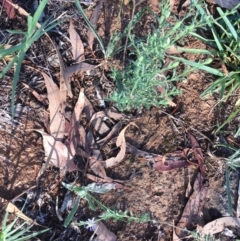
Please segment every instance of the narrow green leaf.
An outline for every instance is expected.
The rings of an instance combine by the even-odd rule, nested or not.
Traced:
[[[216,133],[218,133],[225,125],[231,121],[239,114],[240,110],[240,109],[238,109],[236,110],[230,114],[230,116],[224,121],[222,125],[221,124],[215,132]]]
[[[35,30],[39,19],[45,7],[48,2],[48,0],[42,0],[39,5],[34,15],[33,16],[31,23],[28,27],[30,27],[30,31],[29,34],[31,35],[33,34]]]
[[[236,41],[238,41],[238,35],[235,29],[229,20],[223,12],[221,8],[217,7],[217,10],[224,21],[225,22],[229,29]]]
[[[78,208],[79,202],[80,204],[81,197],[78,196],[77,200],[73,208],[67,217],[64,223],[64,227],[66,228],[72,220]]]
[[[209,73],[219,76],[222,76],[225,75],[221,72],[213,68],[209,67],[203,64],[207,64],[209,63],[211,59],[207,59],[204,63],[199,63],[188,60],[187,60],[183,58],[172,56],[170,56],[171,58],[181,61],[181,62],[193,67],[195,67],[197,69],[201,69]]]

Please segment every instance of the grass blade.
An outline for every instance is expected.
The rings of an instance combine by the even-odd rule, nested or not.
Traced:
[[[224,74],[221,72],[213,68],[206,66],[205,64],[209,63],[209,61],[208,60],[203,63],[198,63],[191,61],[187,60],[183,58],[171,56],[170,57],[188,65],[196,68],[197,69],[201,69],[209,73],[219,76],[223,76]]]
[[[76,212],[81,199],[81,198],[82,197],[78,196],[77,200],[73,208],[67,217],[64,223],[64,227],[67,227],[72,220]]]
[[[83,17],[86,23],[95,36],[98,41],[102,51],[105,57],[106,57],[106,54],[104,46],[102,41],[100,37],[92,24],[87,17],[78,0],[75,0],[75,4],[78,10]]]
[[[221,8],[217,7],[217,10],[224,21],[232,34],[236,41],[238,41],[238,35],[235,29],[229,20],[223,12]]]
[[[218,127],[218,129],[214,132],[217,133],[222,129],[223,125],[224,126],[231,121],[237,116],[240,111],[240,109],[235,110],[232,114],[231,112],[230,116],[223,122],[223,124]]]

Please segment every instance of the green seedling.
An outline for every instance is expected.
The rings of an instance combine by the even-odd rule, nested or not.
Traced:
[[[124,211],[119,211],[113,210],[105,206],[92,195],[91,192],[98,193],[105,193],[109,191],[108,184],[103,184],[99,186],[97,183],[88,184],[90,185],[83,187],[70,185],[65,183],[62,183],[64,187],[71,191],[74,191],[78,196],[77,200],[73,208],[66,219],[63,226],[67,227],[72,220],[78,208],[81,199],[86,199],[90,208],[95,211],[98,207],[104,211],[99,217],[96,221],[107,220],[111,219],[115,221],[122,221],[126,222],[126,221],[130,222],[132,221],[143,222],[150,221],[149,217],[146,213],[140,217],[134,217],[130,212],[130,215],[128,211],[122,212]],[[88,225],[89,220],[85,222],[81,222],[76,224],[79,225]]]

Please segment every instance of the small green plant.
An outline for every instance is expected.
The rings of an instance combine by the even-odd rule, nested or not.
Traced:
[[[17,30],[7,30],[13,34],[19,34],[24,36],[21,42],[18,44],[9,48],[5,49],[4,45],[0,46],[0,60],[10,55],[11,59],[6,67],[0,73],[0,79],[9,71],[11,67],[15,65],[15,69],[14,74],[12,90],[12,117],[14,114],[14,100],[16,88],[22,63],[26,53],[33,43],[37,40],[43,35],[54,27],[59,24],[60,21],[63,21],[63,19],[58,19],[52,20],[50,19],[46,21],[41,25],[38,24],[38,21],[45,7],[49,0],[42,0],[33,17],[29,15],[27,17],[27,31],[25,32]]]
[[[46,229],[41,231],[36,232],[32,232],[31,234],[26,235],[27,231],[28,233],[30,229],[33,225],[29,225],[28,224],[28,222],[24,222],[24,223],[15,228],[14,227],[18,219],[19,218],[17,218],[9,224],[7,224],[8,217],[8,213],[6,212],[0,231],[0,241],[25,241],[37,236],[49,230],[50,229]],[[26,225],[28,225],[28,226],[26,228]]]
[[[220,76],[224,75],[220,72],[205,65],[211,62],[210,58],[203,62],[196,63],[185,59],[172,56],[167,54],[168,50],[176,45],[177,42],[184,41],[184,38],[190,35],[194,35],[195,31],[199,28],[203,28],[206,24],[205,20],[201,16],[198,10],[193,6],[183,19],[176,19],[170,16],[170,6],[169,1],[162,1],[161,8],[162,12],[160,17],[157,16],[158,26],[151,35],[147,36],[146,40],[136,44],[134,35],[130,33],[129,39],[135,50],[132,54],[133,58],[124,70],[120,71],[116,69],[113,70],[112,75],[117,84],[118,90],[113,92],[109,99],[110,101],[114,101],[120,110],[128,110],[132,108],[158,106],[162,105],[165,106],[169,105],[169,99],[181,93],[174,85],[174,82],[181,80],[190,72],[197,69],[202,69]],[[198,49],[185,49],[181,48],[182,51],[186,51],[196,53],[212,54],[210,51]],[[176,69],[180,63],[184,63],[187,67],[183,72],[179,74]],[[165,61],[166,57],[170,58],[170,63],[167,65]],[[170,74],[166,75],[169,70]],[[170,17],[172,21],[168,21]]]
[[[131,222],[132,221],[141,222],[145,222],[150,221],[149,215],[147,214],[143,214],[143,215],[139,217],[135,217],[130,213],[127,211],[119,211],[113,210],[105,206],[92,195],[91,196],[90,192],[101,193],[105,193],[109,191],[109,184],[101,184],[93,183],[83,187],[70,185],[71,184],[62,183],[64,187],[66,187],[68,190],[73,191],[78,195],[78,198],[73,208],[66,219],[63,226],[67,227],[72,220],[76,212],[81,199],[83,198],[86,199],[91,209],[95,211],[97,207],[103,210],[104,212],[95,220],[82,221],[76,225],[83,225],[88,227],[92,227],[95,223],[101,220],[107,220],[111,219],[115,221]]]

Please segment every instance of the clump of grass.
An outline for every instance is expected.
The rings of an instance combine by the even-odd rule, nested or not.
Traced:
[[[22,63],[26,53],[33,43],[39,39],[43,35],[56,26],[65,18],[60,19],[56,19],[52,20],[51,18],[47,20],[41,25],[38,24],[38,21],[41,16],[43,11],[45,7],[49,0],[43,0],[39,5],[34,15],[33,16],[27,15],[27,31],[11,30],[7,31],[13,34],[23,35],[22,41],[16,45],[6,49],[4,45],[0,45],[0,59],[8,58],[9,62],[5,68],[0,73],[0,79],[11,69],[11,67],[15,66],[14,71],[14,75],[12,89],[12,116],[14,116],[14,100],[16,88]]]
[[[189,72],[198,69],[202,69],[214,74],[221,76],[223,74],[205,65],[211,61],[208,60],[202,63],[197,63],[181,58],[170,56],[167,53],[170,47],[175,46],[176,43],[181,40],[197,31],[198,28],[202,28],[207,25],[205,20],[195,6],[193,6],[183,19],[175,19],[175,21],[169,21],[170,13],[170,6],[169,1],[162,1],[161,8],[162,12],[160,17],[157,16],[158,26],[151,35],[147,36],[146,40],[141,42],[142,43],[135,44],[135,36],[132,34],[129,35],[129,39],[135,50],[132,54],[134,60],[130,61],[122,72],[114,68],[112,75],[118,86],[118,90],[113,92],[109,99],[109,100],[114,101],[120,110],[127,110],[134,108],[144,107],[148,108],[152,106],[165,106],[169,105],[169,100],[182,92],[175,87],[174,82],[182,80]],[[180,62],[186,64],[186,69],[180,75],[176,70]],[[189,52],[212,54],[208,51],[204,50],[193,50],[180,49]],[[170,60],[170,62],[167,66],[165,60],[167,56]],[[171,71],[169,75],[165,75],[167,71]]]
[[[8,216],[8,212],[6,212],[2,225],[0,229],[0,241],[26,241],[43,233],[49,230],[50,229],[41,230],[43,231],[33,232],[27,235],[26,233],[30,231],[30,230],[33,225],[28,225],[28,222],[24,222],[24,223],[15,228],[14,227],[18,219],[19,218],[17,218],[9,224],[7,224]]]

